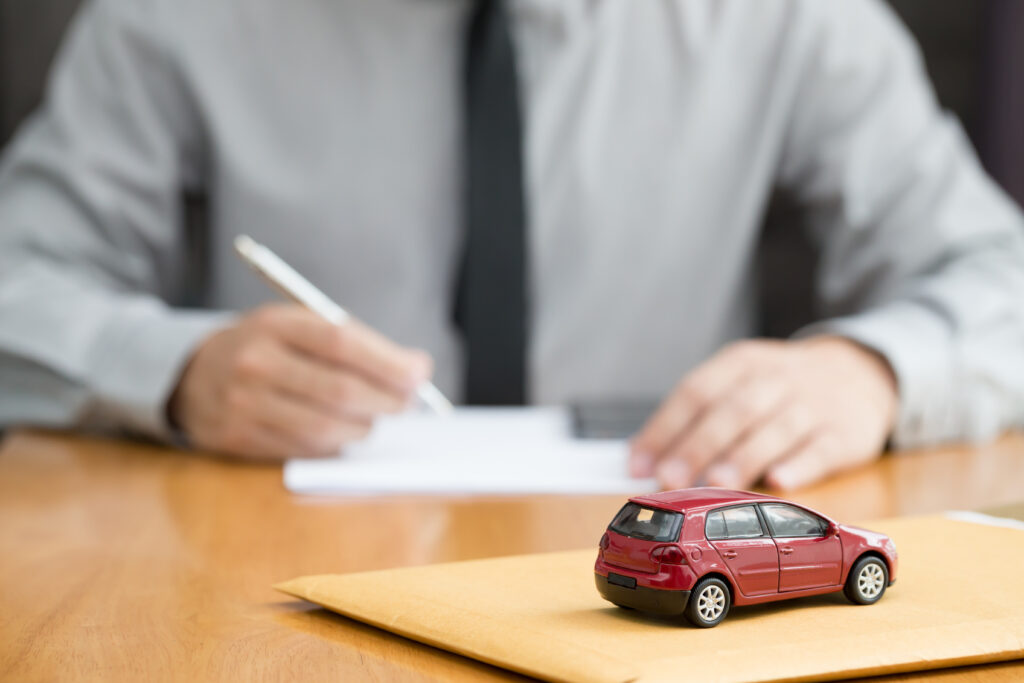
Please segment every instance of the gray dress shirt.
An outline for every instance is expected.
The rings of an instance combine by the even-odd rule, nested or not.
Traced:
[[[1024,419],[1024,231],[1018,210],[984,174],[956,122],[939,111],[913,42],[891,14],[876,0],[521,0],[512,4],[522,80],[533,309],[528,363],[534,403],[604,396],[658,396],[723,344],[754,333],[752,259],[767,198],[777,185],[792,191],[813,218],[813,236],[824,249],[818,287],[826,319],[814,329],[847,335],[883,353],[898,374],[902,410],[894,437],[899,445],[989,436]],[[229,315],[275,297],[230,251],[231,238],[243,231],[264,242],[353,312],[401,343],[423,347],[435,356],[439,387],[458,397],[462,353],[449,317],[460,236],[460,53],[468,0],[93,0],[81,11],[58,59],[43,108],[21,129],[0,168],[0,423],[115,428],[166,436],[164,403],[191,351]],[[213,199],[204,308],[180,308],[190,273],[179,198],[182,190],[205,189]]]

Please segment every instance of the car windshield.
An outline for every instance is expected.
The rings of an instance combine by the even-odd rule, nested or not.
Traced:
[[[616,516],[609,527],[612,531],[628,537],[659,542],[670,542],[677,541],[683,520],[683,513],[647,507],[632,502],[626,504]]]

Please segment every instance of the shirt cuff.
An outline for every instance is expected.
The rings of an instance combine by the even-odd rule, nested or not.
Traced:
[[[850,339],[878,353],[889,362],[897,379],[899,395],[899,412],[890,441],[896,448],[914,448],[967,436],[957,413],[955,395],[955,353],[950,329],[942,317],[925,307],[911,301],[898,301],[854,315],[822,321],[801,329],[794,336],[836,335]]]
[[[126,431],[167,441],[174,441],[178,436],[167,420],[166,404],[193,352],[206,337],[229,324],[235,314],[216,311],[169,309],[158,301],[136,300],[127,302],[105,326],[94,347],[90,383],[96,398],[96,406],[104,422],[111,423]]]

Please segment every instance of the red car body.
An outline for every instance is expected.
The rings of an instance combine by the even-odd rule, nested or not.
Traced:
[[[617,605],[663,614],[683,614],[693,589],[705,577],[719,577],[729,588],[726,606],[752,604],[843,591],[851,570],[860,560],[872,556],[881,559],[887,571],[884,587],[893,584],[897,571],[897,553],[891,540],[883,534],[840,524],[813,510],[772,496],[715,488],[693,488],[631,498],[603,535],[595,567],[597,588],[603,597]]]

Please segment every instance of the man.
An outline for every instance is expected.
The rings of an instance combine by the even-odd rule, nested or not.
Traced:
[[[250,0],[95,0],[82,11],[58,60],[45,104],[7,151],[0,181],[0,421],[123,430],[165,438],[181,434],[198,447],[254,458],[325,454],[367,433],[375,416],[404,409],[416,384],[429,376],[450,396],[473,403],[558,402],[607,396],[668,396],[633,442],[632,470],[674,488],[694,484],[799,486],[876,456],[889,438],[897,447],[989,437],[1024,420],[1024,234],[1020,214],[981,171],[956,123],[939,113],[911,40],[879,1],[614,0],[413,0],[257,2]],[[789,342],[738,341],[754,334],[751,259],[766,200],[776,185],[789,189],[812,217],[823,257],[819,282],[825,319]],[[336,328],[293,306],[260,306],[266,288],[231,255],[230,242],[240,232],[266,243],[363,321]],[[179,198],[182,189],[208,191],[212,205],[204,311],[179,308],[189,271]]]

